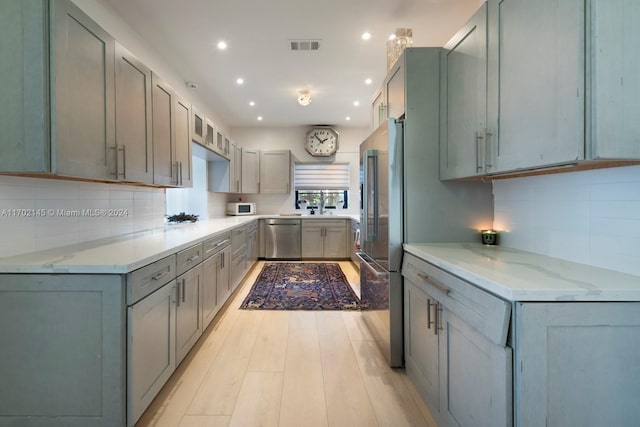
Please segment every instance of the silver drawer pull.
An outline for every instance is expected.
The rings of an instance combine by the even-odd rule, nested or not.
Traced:
[[[189,262],[191,262],[201,257],[200,256],[199,254],[194,254],[189,257],[188,257],[186,261]]]
[[[418,278],[419,277],[423,280],[436,288],[442,292],[447,295],[451,294],[452,290],[436,282],[436,281],[425,274],[421,273],[417,273]]]
[[[216,247],[218,247],[224,244],[226,244],[230,241],[227,239],[224,240],[219,242],[214,245]]]
[[[164,272],[158,273],[151,277],[151,280],[155,281],[160,280],[160,279],[170,273],[168,272],[170,271],[166,271]]]

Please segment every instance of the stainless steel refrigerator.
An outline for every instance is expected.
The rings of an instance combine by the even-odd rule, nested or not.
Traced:
[[[403,243],[449,243],[480,242],[480,230],[493,226],[493,200],[491,183],[476,182],[440,181],[440,132],[446,125],[446,114],[441,114],[440,93],[448,89],[440,81],[442,48],[407,48],[389,74],[383,85],[390,111],[397,111],[401,105],[401,120],[389,119],[371,134],[360,146],[361,188],[361,243],[360,260],[362,316],[368,328],[392,367],[403,367],[404,293],[401,271]],[[470,155],[474,155],[474,145],[470,144]]]
[[[361,144],[360,151],[362,178],[362,203],[360,228],[361,250],[358,254],[360,261],[361,303],[362,315],[391,366],[398,367],[403,365],[403,293],[401,269],[403,234],[403,122],[391,119],[382,125]]]

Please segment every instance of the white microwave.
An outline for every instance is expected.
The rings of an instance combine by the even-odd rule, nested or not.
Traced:
[[[227,215],[252,215],[256,214],[256,203],[248,203],[238,202],[236,203],[227,203]]]

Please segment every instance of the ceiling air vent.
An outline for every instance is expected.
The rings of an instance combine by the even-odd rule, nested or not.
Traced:
[[[291,51],[315,51],[319,50],[320,44],[320,40],[289,40],[290,48]]]

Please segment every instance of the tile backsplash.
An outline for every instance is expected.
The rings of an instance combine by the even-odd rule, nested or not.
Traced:
[[[164,189],[115,184],[93,183],[47,179],[4,176],[0,176],[0,257],[3,257],[82,242],[160,227],[164,226],[165,204]]]
[[[640,166],[624,167],[500,180],[494,182],[494,228],[501,231],[500,241],[501,245],[637,275],[640,275]]]

